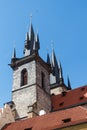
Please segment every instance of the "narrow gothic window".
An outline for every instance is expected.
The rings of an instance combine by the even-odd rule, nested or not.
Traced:
[[[28,76],[27,71],[26,69],[23,69],[21,73],[21,86],[28,84],[27,83]]]
[[[45,76],[43,72],[41,74],[42,86],[43,90],[45,86]]]

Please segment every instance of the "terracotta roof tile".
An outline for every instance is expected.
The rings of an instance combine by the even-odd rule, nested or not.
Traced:
[[[56,95],[52,95],[51,100],[52,98],[52,103],[53,111],[64,109],[70,107],[77,106],[75,105],[87,104],[87,86],[84,86],[73,90],[67,91],[69,92],[65,92],[62,94]]]
[[[86,121],[87,123],[87,109],[84,108],[80,106],[79,106],[77,107],[76,107],[69,109],[59,111],[50,113],[42,116],[39,116],[28,119],[17,121],[11,124],[10,124],[3,128],[3,130],[24,130],[28,128],[32,128],[32,130],[52,130],[54,129],[63,127],[71,125],[78,124],[79,122],[83,122]]]

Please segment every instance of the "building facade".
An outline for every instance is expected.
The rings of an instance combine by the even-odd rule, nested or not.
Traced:
[[[64,83],[63,75],[62,70],[61,64],[57,62],[56,57],[54,50],[53,48],[52,52],[52,56],[51,61],[48,53],[47,56],[47,62],[46,62],[40,57],[39,52],[40,46],[39,35],[34,33],[34,29],[33,28],[32,23],[30,23],[30,27],[29,32],[26,33],[26,37],[24,45],[24,56],[21,58],[17,58],[16,55],[16,50],[14,49],[13,55],[11,60],[11,64],[10,65],[13,70],[13,77],[12,96],[12,100],[13,104],[12,107],[14,107],[15,114],[15,118],[18,119],[30,117],[32,117],[39,114],[40,111],[43,110],[47,113],[51,112],[52,108],[51,103],[51,94],[58,94],[68,90],[72,88],[67,87]]]

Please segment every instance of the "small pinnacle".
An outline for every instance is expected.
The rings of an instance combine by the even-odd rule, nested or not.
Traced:
[[[13,51],[12,58],[16,58],[16,51],[14,47]]]

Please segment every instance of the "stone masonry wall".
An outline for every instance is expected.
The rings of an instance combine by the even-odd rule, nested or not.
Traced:
[[[46,84],[44,86],[46,87],[44,88],[46,92],[50,94],[50,79],[49,75],[48,70],[46,70],[38,61],[36,64],[36,80],[38,85],[42,88],[42,84],[41,80],[42,82],[41,77],[41,73],[43,72],[45,76],[45,80],[44,78],[45,82],[44,84]]]
[[[17,114],[16,118],[22,118],[27,117],[30,112],[31,112],[31,108],[33,108],[33,104],[36,104],[36,108],[34,108],[36,113],[38,114],[41,109],[43,109],[47,112],[45,113],[49,113],[49,112],[51,109],[50,91],[50,86],[49,73],[47,69],[45,69],[43,65],[37,61],[32,61],[30,62],[25,64],[21,66],[16,70],[14,71],[13,76],[13,83],[12,96],[12,100],[15,104],[15,109],[16,107]],[[21,86],[21,72],[25,67],[28,73],[28,84],[23,86]],[[45,76],[44,77],[44,88],[42,88],[42,85],[41,74],[43,72]]]
[[[49,113],[50,109],[51,111],[51,106],[50,91],[50,82],[49,77],[50,79],[48,70],[46,70],[38,61],[36,65],[37,66],[36,69],[36,75],[37,81],[36,79],[37,83],[37,102],[38,100],[37,105],[37,112],[38,114],[40,110],[43,109],[47,112],[45,113]],[[42,88],[41,75],[42,71],[44,73],[45,77],[45,84],[44,82],[45,86],[44,84],[45,88]]]
[[[12,91],[19,89],[21,88],[19,87],[25,87],[36,83],[36,68],[35,61],[31,61],[31,62],[25,64],[20,66],[21,67],[17,67],[19,68],[17,69],[13,72],[13,84]],[[28,73],[28,84],[24,86],[21,86],[21,73],[23,69],[26,69]]]
[[[15,118],[22,118],[28,116],[28,111],[29,113],[28,106],[30,106],[36,102],[36,85],[35,87],[36,79],[36,66],[35,61],[31,61],[31,62],[25,64],[20,66],[19,68],[18,66],[18,69],[14,71],[13,76],[13,82],[12,97],[12,101],[14,101],[17,113],[16,112],[17,117]],[[25,67],[28,73],[28,84],[23,86],[21,86],[21,72],[24,68],[25,70]]]
[[[17,117],[15,118],[21,118],[29,116],[28,115],[29,110],[29,106],[32,106],[36,101],[36,86],[34,85],[29,87],[13,92],[13,99],[12,99],[14,102],[16,106],[17,113]]]

